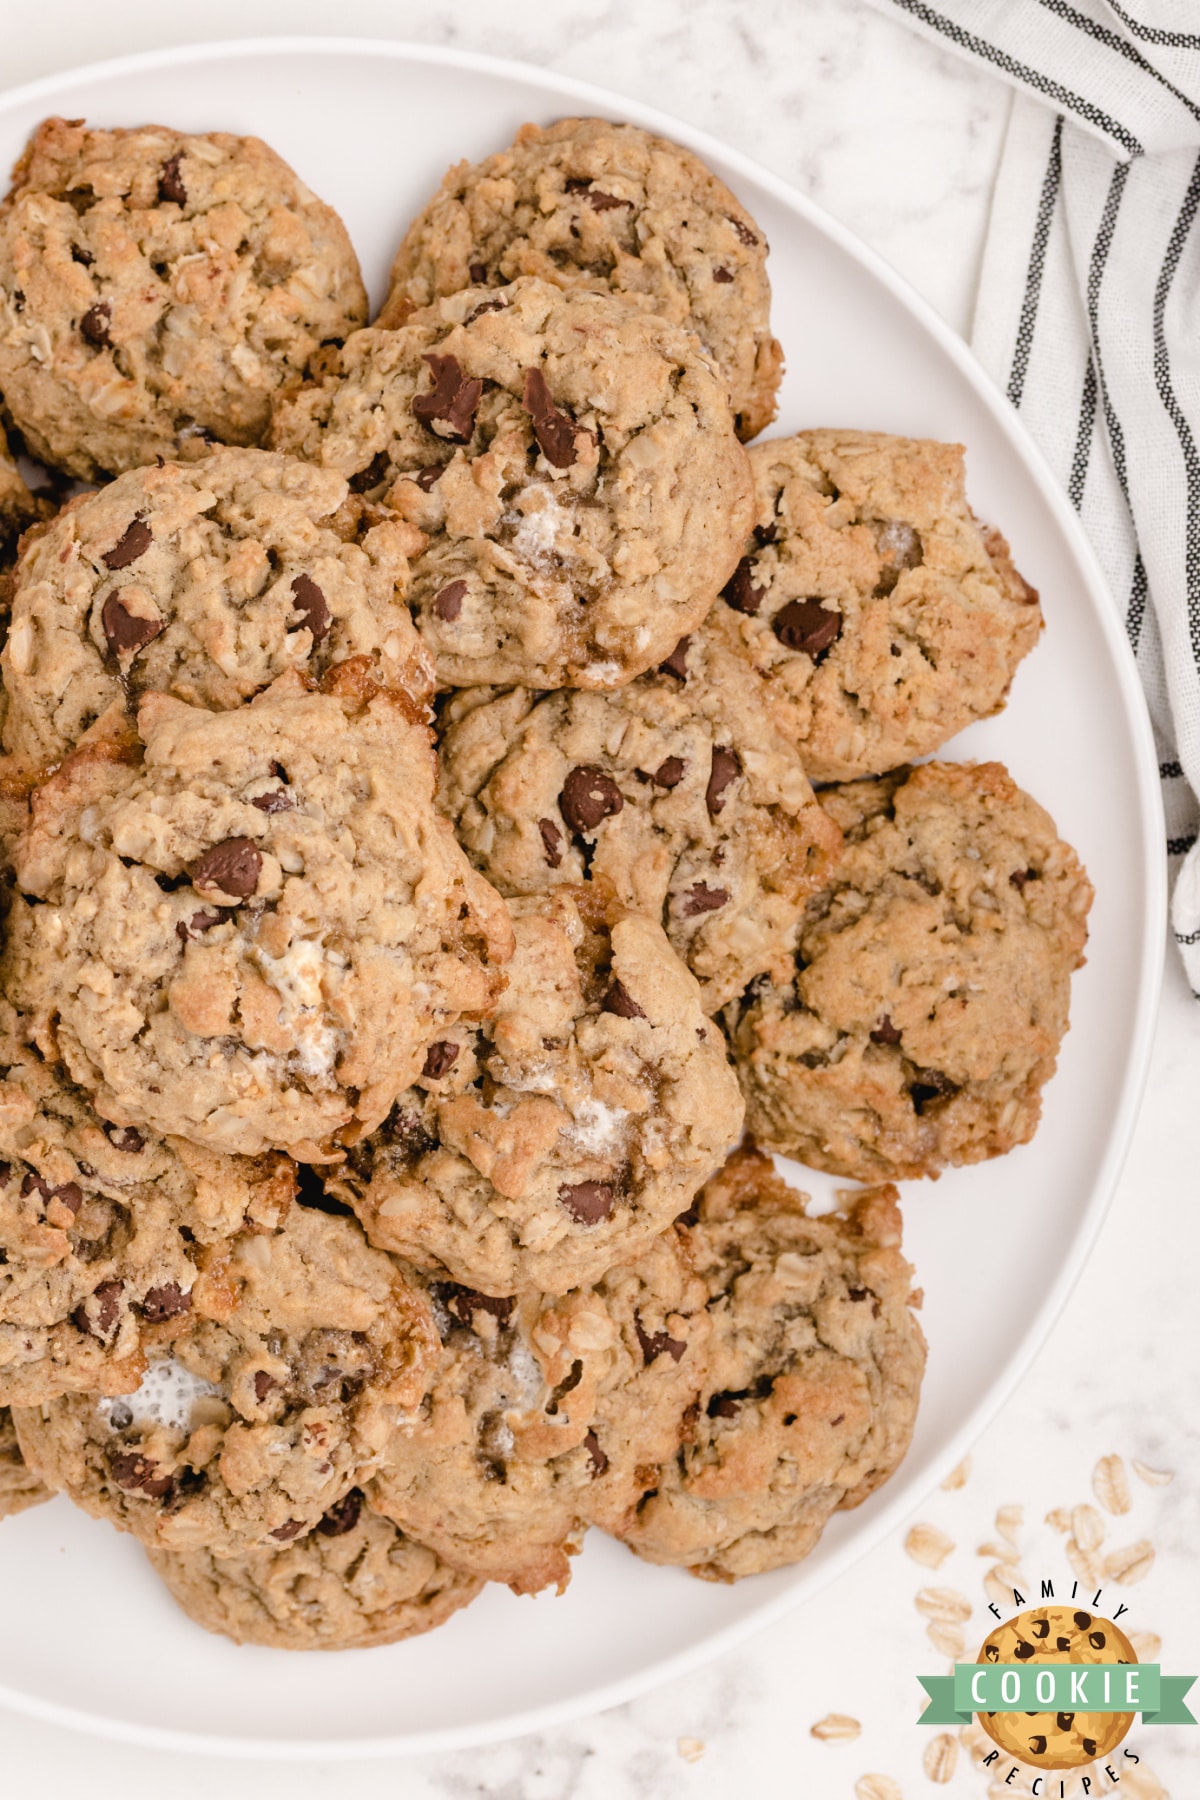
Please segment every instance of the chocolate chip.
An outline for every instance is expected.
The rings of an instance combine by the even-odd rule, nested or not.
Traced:
[[[598,212],[623,208],[632,208],[633,202],[629,200],[620,198],[593,187],[588,190],[587,197],[588,203],[592,209]]]
[[[109,595],[103,605],[101,615],[102,627],[111,652],[119,660],[135,656],[166,629],[166,621],[161,617],[145,617],[130,611],[122,599],[120,590]]]
[[[434,376],[433,388],[412,398],[411,409],[415,417],[431,428],[436,421],[450,427],[446,435],[453,441],[465,443],[470,440],[474,427],[475,415],[483,389],[482,380],[466,378],[456,356],[430,353],[423,358]]]
[[[691,640],[690,633],[681,638],[668,658],[659,665],[660,671],[676,678],[682,682],[686,682],[687,676],[686,659]]]
[[[1097,1630],[1089,1633],[1088,1641],[1091,1646],[1099,1650],[1104,1648],[1106,1641],[1106,1634],[1101,1631]]]
[[[989,1643],[984,1648],[986,1660],[993,1663],[999,1661],[999,1650],[998,1646]]]
[[[12,289],[12,302],[14,311],[19,314],[23,312],[25,304],[26,298],[24,291],[17,288]]]
[[[1050,1628],[1049,1619],[1034,1619],[1032,1626],[1032,1631],[1034,1636],[1040,1639],[1044,1639],[1048,1637]]]
[[[222,909],[218,911],[199,911],[193,914],[190,919],[177,921],[175,934],[185,943],[222,923],[232,915],[231,909]]]
[[[438,1081],[447,1074],[454,1064],[459,1054],[459,1045],[450,1041],[438,1041],[429,1046],[422,1069],[422,1077]]]
[[[735,278],[732,272],[728,269],[724,267],[719,266],[714,268],[712,277],[714,282],[720,284],[730,284],[734,282]]]
[[[469,264],[468,271],[472,285],[481,285],[487,282],[487,270],[486,265],[480,262],[473,262]]]
[[[141,517],[135,517],[126,528],[119,540],[101,559],[105,566],[112,571],[123,569],[142,556],[151,545],[153,540],[151,529]]]
[[[274,1540],[282,1543],[291,1541],[306,1529],[303,1521],[291,1519],[270,1532],[269,1536]]]
[[[754,585],[755,562],[750,558],[743,556],[722,592],[722,596],[733,609],[747,616],[756,616],[766,592],[766,588],[760,589]]]
[[[623,798],[617,784],[604,770],[594,765],[582,765],[570,770],[559,797],[559,805],[563,818],[572,830],[584,833],[594,831],[605,818],[619,814],[623,807]]]
[[[259,1370],[254,1373],[253,1382],[255,1397],[259,1404],[264,1403],[268,1395],[277,1384],[274,1377],[267,1371]]]
[[[1058,1730],[1065,1732],[1070,1731],[1074,1721],[1075,1713],[1060,1712],[1056,1715]]]
[[[432,603],[432,610],[437,617],[447,622],[453,622],[460,616],[464,597],[467,591],[467,584],[465,580],[459,579],[450,583],[439,591]]]
[[[917,1079],[911,1086],[909,1090],[914,1108],[918,1115],[922,1114],[925,1108],[937,1100],[950,1097],[959,1091],[958,1085],[942,1072],[937,1070],[919,1070]]]
[[[282,787],[253,797],[250,804],[265,814],[271,815],[294,809],[296,805],[295,797]]]
[[[1095,1757],[1097,1753],[1097,1742],[1094,1738],[1082,1737],[1082,1747],[1086,1755],[1090,1757]]]
[[[363,1504],[363,1496],[361,1490],[354,1488],[343,1499],[332,1505],[318,1522],[316,1528],[323,1536],[332,1537],[344,1535],[353,1530],[360,1520]]]
[[[164,1498],[171,1493],[174,1485],[173,1476],[157,1474],[157,1466],[140,1452],[128,1451],[113,1456],[109,1462],[116,1485],[126,1491],[139,1491],[152,1498]]]
[[[708,1418],[736,1418],[741,1412],[741,1402],[730,1393],[712,1395],[706,1409]]]
[[[307,573],[301,573],[292,581],[292,593],[296,611],[311,634],[315,645],[329,633],[332,617],[321,588]]]
[[[74,1215],[78,1214],[83,1202],[83,1194],[78,1184],[71,1182],[57,1186],[52,1186],[36,1173],[30,1172],[24,1178],[21,1188],[22,1197],[37,1193],[44,1206],[56,1198]]]
[[[901,1033],[893,1024],[889,1015],[884,1014],[876,1028],[869,1033],[872,1042],[881,1046],[895,1046],[901,1042]]]
[[[847,1289],[848,1298],[853,1302],[857,1303],[865,1300],[868,1296],[869,1291],[866,1287],[860,1286],[852,1286]]]
[[[532,418],[535,437],[548,462],[556,468],[568,468],[576,462],[575,444],[576,430],[573,419],[557,408],[541,370],[534,368],[526,371],[523,394],[523,405]]]
[[[643,1355],[644,1364],[649,1365],[658,1355],[668,1353],[677,1365],[688,1347],[684,1341],[673,1338],[665,1328],[650,1334],[646,1332],[636,1311],[634,1317],[636,1336]]]
[[[717,817],[725,806],[728,797],[727,790],[731,784],[741,773],[741,764],[736,754],[728,747],[715,747],[712,752],[711,770],[706,792],[706,806],[711,817]]]
[[[114,1148],[122,1152],[133,1154],[140,1153],[146,1144],[141,1133],[135,1127],[125,1127],[105,1126],[106,1132]]]
[[[610,1185],[594,1180],[573,1184],[561,1184],[558,1190],[558,1200],[576,1223],[583,1225],[595,1225],[609,1217],[613,1209],[614,1195]]]
[[[190,871],[192,883],[199,891],[217,891],[239,898],[249,898],[256,890],[262,866],[262,855],[251,838],[234,837],[221,842],[206,852]]]
[[[78,1331],[105,1341],[110,1337],[117,1322],[124,1283],[120,1280],[113,1280],[98,1285],[92,1297],[94,1308],[94,1318],[89,1313],[86,1304],[80,1304],[70,1316]]]
[[[111,320],[111,305],[107,302],[101,302],[94,305],[86,311],[80,321],[80,331],[85,340],[97,348],[112,347],[109,332]]]
[[[515,1298],[490,1296],[458,1284],[445,1283],[436,1285],[435,1293],[446,1308],[461,1324],[472,1329],[475,1312],[482,1312],[495,1319],[500,1328],[507,1326],[516,1303]]]
[[[1015,1648],[1015,1656],[1017,1660],[1027,1660],[1035,1655],[1035,1646],[1025,1642],[1019,1642]]]
[[[645,1012],[632,997],[619,979],[614,978],[602,1002],[602,1011],[625,1019],[646,1018]]]
[[[825,608],[817,599],[792,601],[780,610],[772,622],[775,635],[786,648],[809,655],[815,663],[820,661],[840,635],[842,627],[842,614]]]
[[[349,478],[349,486],[354,493],[362,494],[379,485],[388,477],[390,466],[390,459],[386,451],[379,451],[367,466]]]
[[[174,203],[181,206],[187,205],[187,191],[181,176],[180,167],[182,153],[176,153],[163,164],[160,173],[158,185],[158,198],[161,203]]]
[[[755,247],[759,242],[758,236],[742,222],[731,215],[727,215],[740,241],[748,247]]]
[[[410,479],[424,492],[429,493],[440,478],[448,464],[444,463],[438,463],[427,466]]]
[[[1022,871],[1020,870],[1012,873],[1009,878],[1010,883],[1019,893],[1023,893],[1028,882],[1040,879],[1038,871],[1031,868]]]
[[[777,536],[777,525],[772,522],[766,525],[755,525],[753,532],[755,539],[760,546],[765,547],[774,542]]]
[[[92,253],[77,244],[72,244],[71,251],[72,261],[87,268],[93,266],[95,259]]]
[[[148,1323],[156,1323],[180,1316],[190,1311],[192,1306],[192,1296],[190,1291],[184,1292],[175,1282],[148,1289],[142,1301],[140,1310]]]
[[[699,916],[719,909],[729,902],[729,894],[727,890],[709,887],[706,883],[700,882],[685,890],[681,900],[680,909],[682,916],[686,918]]]
[[[590,1430],[585,1434],[583,1442],[588,1454],[590,1472],[593,1479],[597,1478],[605,1473],[609,1465],[608,1459],[601,1447],[594,1431]]]
[[[487,313],[507,310],[507,303],[503,298],[497,297],[481,303],[473,309],[464,322],[468,325]]]
[[[672,756],[664,760],[653,774],[651,780],[655,786],[669,790],[674,788],[682,780],[686,766],[685,762],[678,757]]]
[[[1085,1630],[1091,1623],[1092,1615],[1085,1611],[1077,1610],[1073,1615],[1075,1625],[1081,1630]]]
[[[562,859],[562,834],[554,823],[547,819],[542,819],[537,822],[544,849],[544,858],[548,866],[555,869],[560,866]]]
[[[1041,1755],[1045,1753],[1047,1746],[1047,1739],[1044,1735],[1039,1734],[1032,1736],[1029,1740],[1029,1748],[1032,1755]]]

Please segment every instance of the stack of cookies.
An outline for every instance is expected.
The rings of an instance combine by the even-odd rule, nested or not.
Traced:
[[[1088,878],[1044,811],[997,766],[923,761],[966,724],[999,710],[1042,617],[1001,536],[970,512],[959,447],[832,429],[743,446],[772,421],[783,355],[771,334],[763,232],[692,153],[626,125],[568,119],[449,174],[396,253],[390,295],[373,326],[353,248],[339,219],[260,141],[49,120],[34,134],[0,211],[0,393],[14,446],[43,466],[0,462],[0,588],[6,607],[0,825],[5,881],[0,1021],[0,1513],[59,1492],[138,1539],[184,1609],[209,1630],[280,1648],[366,1647],[430,1629],[495,1580],[526,1594],[557,1585],[592,1525],[649,1559],[722,1581],[802,1559],[835,1509],[856,1505],[896,1469],[912,1436],[925,1357],[894,1182],[1004,1152],[1033,1135],[1087,933]],[[773,1169],[772,1150],[862,1184],[821,1217]]]

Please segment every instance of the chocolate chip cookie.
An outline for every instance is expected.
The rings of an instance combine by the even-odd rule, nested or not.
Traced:
[[[769,680],[778,725],[799,748],[814,782],[842,781],[883,772],[935,750],[972,721],[1001,710],[1018,663],[1036,644],[1043,623],[1037,594],[1016,571],[1002,535],[977,521],[966,500],[961,446],[864,432],[824,430],[769,442],[752,448],[757,517],[734,575],[722,593],[748,653]]]
[[[414,569],[410,598],[441,684],[523,683],[536,687],[616,688],[667,657],[681,635],[697,625],[734,569],[754,513],[748,462],[734,432],[720,380],[691,333],[621,299],[526,278],[494,290],[471,289],[435,302],[398,330],[369,329],[350,338],[322,378],[279,403],[272,435],[276,448],[338,471],[370,499],[383,499],[430,539]]]
[[[0,601],[7,613],[8,597],[6,583],[10,564],[15,558],[18,539],[29,526],[48,515],[51,510],[48,501],[32,493],[21,475],[8,445],[2,426],[0,426]]]
[[[613,1371],[617,1332],[601,1298],[588,1288],[555,1299],[537,1294],[496,1298],[450,1282],[431,1288],[442,1342],[442,1357],[426,1398],[415,1416],[401,1421],[368,1493],[368,1502],[455,1567],[479,1577],[506,1582],[518,1593],[533,1593],[550,1584],[563,1589],[569,1578],[568,1558],[583,1540],[582,1506],[594,1474],[595,1452],[590,1432],[598,1388]]]
[[[284,1545],[310,1528],[373,1472],[400,1415],[419,1407],[437,1360],[437,1337],[427,1296],[386,1254],[370,1249],[355,1222],[297,1205],[275,1234],[242,1235],[226,1258],[208,1270],[195,1291],[194,1322],[166,1353],[153,1355],[138,1391],[116,1399],[75,1395],[13,1412],[23,1454],[40,1477],[88,1511],[161,1548],[235,1556],[255,1547]]]
[[[350,1151],[330,1187],[358,1213],[373,1243],[494,1297],[532,1291],[562,1293],[638,1256],[689,1202],[741,1131],[742,1102],[719,1029],[701,1010],[696,985],[653,920],[616,910],[609,919],[597,890],[565,888],[511,904],[517,947],[494,1016],[479,1026],[450,1029],[428,1049],[420,1084],[401,1097],[384,1127]]]
[[[299,377],[322,344],[339,342],[366,321],[367,301],[353,247],[339,218],[260,140],[223,133],[187,134],[156,125],[130,130],[89,130],[83,122],[51,118],[38,127],[14,171],[12,188],[0,209],[0,391],[34,455],[84,480],[206,450],[209,439],[247,446],[262,441],[276,390]]]
[[[378,323],[400,325],[413,310],[469,286],[501,286],[521,276],[537,276],[566,290],[615,293],[692,331],[714,359],[726,384],[739,435],[748,440],[773,418],[784,356],[769,327],[770,288],[766,272],[767,244],[762,230],[733,195],[692,152],[638,128],[591,117],[521,127],[512,146],[476,164],[461,163],[449,170],[438,193],[408,229],[393,264],[391,292]]]
[[[862,1180],[936,1175],[944,1166],[997,1156],[1032,1138],[1068,1019],[1071,972],[1082,964],[1092,888],[1073,850],[1058,837],[1053,821],[997,764],[936,764],[826,791],[821,799],[847,835],[844,858],[828,888],[808,904],[791,979],[756,983],[725,1015],[747,1102],[747,1127],[759,1143],[820,1168]]]
[[[700,983],[705,1009],[713,1012],[742,990],[753,976],[788,959],[805,899],[827,882],[840,852],[840,832],[817,804],[799,757],[771,722],[767,686],[751,667],[719,612],[678,644],[660,668],[610,696],[566,690],[543,697],[520,688],[488,698],[477,691],[458,696],[445,711],[439,753],[439,803],[453,820],[459,840],[489,879],[505,894],[531,894],[591,877],[629,907],[662,921],[671,942]]]
[[[198,465],[171,464],[133,471],[71,502],[25,550],[14,579],[11,628],[1,661],[10,708],[3,741],[12,753],[41,762],[59,761],[114,700],[159,690],[213,710],[237,707],[290,670],[318,679],[333,665],[359,656],[369,660],[373,680],[408,696],[418,718],[432,693],[432,675],[404,603],[410,557],[424,541],[411,527],[354,497],[339,475],[259,450],[220,449]]]
[[[122,1393],[137,1388],[149,1354],[188,1327],[196,1284],[242,1229],[273,1231],[286,1213],[294,1188],[294,1168],[284,1156],[229,1157],[198,1146],[102,1122],[78,1088],[19,1043],[8,1019],[0,1085],[0,1402],[30,1406],[68,1392]]]
[[[0,1520],[51,1499],[51,1492],[28,1468],[22,1456],[9,1409],[0,1406]]]
[[[978,1662],[1086,1665],[1137,1664],[1137,1653],[1121,1628],[1079,1606],[1063,1605],[1032,1608],[992,1630],[979,1650]],[[980,1724],[996,1744],[1030,1768],[1050,1770],[1074,1769],[1108,1756],[1120,1743],[1134,1723],[1134,1713],[1066,1711],[980,1714]]]
[[[19,891],[11,908],[4,974],[15,1003],[30,1015],[38,1044],[96,1096],[97,1111],[119,1126],[151,1127],[241,1155],[285,1147],[304,1161],[334,1158],[338,1133],[373,1130],[423,1066],[428,1046],[459,1021],[491,1010],[512,939],[505,905],[470,865],[433,807],[434,761],[427,732],[354,661],[335,669],[324,693],[309,693],[296,673],[237,710],[213,714],[157,692],[142,697],[136,736],[118,705],[102,717],[32,801],[32,822],[15,847]]]
[[[813,1548],[833,1511],[858,1505],[896,1470],[912,1437],[925,1358],[924,1340],[912,1313],[911,1269],[900,1254],[901,1223],[894,1187],[866,1191],[845,1215],[807,1216],[804,1196],[785,1186],[763,1155],[743,1149],[705,1189],[696,1204],[696,1223],[686,1227],[696,1272],[708,1288],[710,1329],[704,1386],[677,1454],[643,1474],[643,1497],[616,1532],[640,1555],[653,1562],[679,1564],[705,1579],[727,1581],[801,1560]]]
[[[448,1566],[433,1551],[409,1539],[393,1525],[365,1507],[361,1489],[351,1489],[307,1534],[279,1548],[250,1550],[237,1557],[217,1557],[203,1547],[182,1552],[148,1548],[151,1564],[189,1617],[209,1631],[246,1643],[286,1650],[329,1650],[373,1647],[417,1635],[439,1626],[481,1592],[482,1582]]]

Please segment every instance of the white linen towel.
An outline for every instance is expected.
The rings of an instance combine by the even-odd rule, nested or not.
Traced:
[[[905,17],[922,34],[987,66],[1017,87],[993,203],[972,333],[973,349],[1020,413],[1074,503],[1101,562],[1133,647],[1155,729],[1167,824],[1166,851],[1176,872],[1171,920],[1192,990],[1200,997],[1200,393],[1200,7],[1195,0],[969,0],[871,0],[880,10]]]

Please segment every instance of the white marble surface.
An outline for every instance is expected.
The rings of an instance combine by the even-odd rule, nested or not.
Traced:
[[[944,1669],[912,1597],[926,1583],[955,1586],[973,1601],[969,1646],[985,1632],[983,1575],[994,1559],[977,1555],[1002,1504],[1025,1507],[1018,1564],[1029,1578],[1064,1574],[1062,1538],[1041,1523],[1047,1510],[1091,1499],[1090,1470],[1113,1451],[1177,1473],[1170,1486],[1148,1487],[1131,1476],[1132,1512],[1107,1521],[1105,1550],[1147,1537],[1159,1552],[1148,1578],[1122,1592],[1131,1629],[1161,1634],[1164,1659],[1174,1671],[1200,1668],[1196,1401],[1200,1354],[1193,1272],[1199,1267],[1200,1011],[1170,961],[1146,1104],[1114,1208],[1087,1273],[1034,1368],[977,1447],[965,1486],[931,1496],[916,1516],[941,1525],[957,1548],[936,1574],[906,1557],[900,1532],[805,1609],[704,1670],[629,1706],[534,1739],[435,1759],[294,1767],[189,1759],[101,1743],[7,1714],[1,1716],[3,1793],[43,1797],[165,1794],[252,1800],[311,1800],[352,1786],[362,1797],[401,1793],[412,1800],[714,1800],[737,1791],[849,1800],[865,1772],[891,1775],[902,1795],[990,1796],[989,1782],[962,1753],[952,1779],[936,1788],[921,1767],[931,1733],[914,1725],[922,1701],[915,1675]],[[966,332],[1009,97],[1003,85],[918,41],[899,23],[848,0],[560,0],[550,5],[499,7],[491,0],[351,0],[207,0],[199,11],[150,0],[67,0],[30,8],[4,7],[0,81],[14,85],[77,63],[194,38],[317,32],[413,38],[526,59],[644,98],[714,132],[794,181],[891,259],[959,331]],[[1200,1732],[1136,1726],[1128,1744],[1143,1761],[1091,1789],[1143,1800],[1194,1793]],[[808,1728],[830,1710],[858,1717],[862,1736],[842,1745],[814,1741]]]

